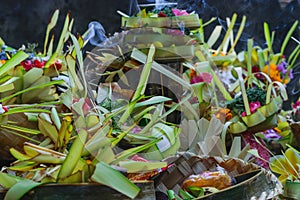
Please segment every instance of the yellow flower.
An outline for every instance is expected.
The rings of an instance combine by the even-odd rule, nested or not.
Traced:
[[[270,161],[270,167],[271,171],[280,175],[279,178],[279,180],[283,183],[285,183],[286,179],[290,177],[293,178],[299,179],[300,177],[299,172],[300,160],[300,156],[296,151],[291,148],[289,148],[285,151],[284,155],[277,155],[271,158]]]

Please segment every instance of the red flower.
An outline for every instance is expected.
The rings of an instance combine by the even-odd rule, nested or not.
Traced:
[[[28,71],[34,67],[34,66],[31,60],[25,60],[21,62],[21,65],[24,67],[25,71]]]
[[[163,12],[162,11],[158,13],[158,17],[167,17],[167,15]]]
[[[44,61],[40,61],[36,59],[36,60],[33,61],[33,66],[39,68],[43,68],[45,63]]]
[[[59,70],[63,67],[62,66],[61,62],[57,61],[55,63],[50,66],[50,67],[54,67],[58,70]]]
[[[3,106],[0,102],[0,114],[2,114],[6,112],[8,112],[8,107],[7,106]]]

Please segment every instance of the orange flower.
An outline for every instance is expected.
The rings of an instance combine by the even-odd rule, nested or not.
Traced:
[[[191,81],[196,75],[197,75],[195,70],[191,69],[190,68],[190,72],[189,75]]]
[[[270,76],[271,80],[276,81],[283,82],[283,80],[282,80],[280,71],[277,69],[277,65],[276,65],[272,63],[269,63],[271,64],[265,66],[262,71]]]
[[[228,121],[232,118],[232,113],[230,113],[230,109],[226,108],[220,108],[215,114],[217,118],[221,120],[225,118],[227,122]]]

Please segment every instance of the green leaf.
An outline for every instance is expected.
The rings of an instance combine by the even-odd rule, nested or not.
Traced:
[[[218,39],[220,35],[222,30],[222,26],[216,26],[213,31],[208,40],[207,43],[209,47],[212,47]]]
[[[107,164],[103,162],[99,162],[96,166],[94,173],[91,178],[94,181],[112,188],[125,195],[132,199],[136,197],[139,193],[140,189],[119,172]]]
[[[38,186],[43,184],[44,183],[40,183],[36,182],[26,179],[18,182],[11,187],[6,194],[4,200],[15,200],[20,199],[28,192],[32,189]]]
[[[17,131],[25,133],[33,134],[34,135],[42,133],[38,130],[27,128],[21,126],[17,126],[8,124],[2,124],[1,126],[0,124],[1,128],[4,128]]]
[[[152,170],[166,167],[167,166],[167,162],[145,162],[129,160],[127,161],[120,161],[119,164],[120,167],[125,168],[127,169],[127,173],[135,173],[139,172]]]
[[[3,83],[5,84],[0,85],[0,93],[12,90],[15,88],[13,83],[7,84],[8,83]]]
[[[75,48],[76,54],[76,58],[78,62],[79,70],[78,70],[80,74],[79,75],[81,79],[82,83],[84,87],[84,97],[88,96],[87,95],[88,90],[87,87],[87,82],[85,78],[84,65],[83,61],[83,57],[81,49],[82,45],[81,47],[80,41],[82,41],[80,35],[78,41],[74,35],[70,33],[71,38],[74,46]]]
[[[47,56],[51,57],[53,50],[54,36],[53,34],[50,40],[47,52]]]
[[[203,188],[202,187],[190,186],[186,188],[187,190],[191,192],[193,196],[198,197],[196,198],[204,196],[204,192],[205,192]]]
[[[53,124],[46,120],[42,118],[41,114],[38,119],[38,125],[39,129],[44,135],[45,136],[50,137],[54,143],[57,143],[58,139],[58,129]]]
[[[83,129],[81,129],[78,133],[78,134],[74,142],[71,147],[69,152],[64,162],[63,163],[58,175],[58,179],[62,179],[67,177],[71,175],[77,164],[80,158],[83,151],[87,136],[87,132]]]
[[[58,18],[59,14],[59,10],[57,9],[56,9],[51,18],[49,23],[47,27],[45,39],[44,44],[44,54],[45,56],[48,42],[48,40],[50,32],[56,25]]]
[[[76,91],[72,91],[73,93],[78,92],[82,92],[84,89],[82,84],[77,74],[76,69],[76,59],[69,54],[68,54],[65,59],[68,66],[68,71],[70,80],[72,85],[71,88]]]
[[[242,34],[246,21],[246,16],[243,16],[241,24],[235,38],[234,42],[231,47],[231,48],[228,53],[230,54],[234,49],[234,48],[239,40],[239,39]]]
[[[115,156],[115,155],[110,145],[106,144],[108,145],[103,146],[105,147],[98,148],[96,148],[100,150],[97,153],[93,162],[93,165],[95,165],[99,162],[110,163],[114,160]]]
[[[20,161],[27,160],[31,158],[31,157],[22,153],[14,148],[10,148],[10,152],[13,157]]]
[[[124,131],[120,134],[113,140],[112,139],[112,143],[111,146],[114,147],[127,135],[130,131],[131,130],[135,127],[136,127],[136,124],[133,124],[133,125]]]
[[[131,102],[135,101],[143,95],[145,91],[148,80],[152,66],[154,57],[155,49],[154,45],[152,44],[149,51],[146,61],[141,74],[137,88],[132,98],[132,100]],[[119,121],[119,124],[124,124],[130,115],[132,111],[134,108],[134,104],[131,104],[126,110],[121,117]]]
[[[25,73],[23,77],[24,87],[24,88],[28,88],[29,87],[34,83],[40,79],[43,75],[43,69],[39,68],[32,68],[32,69]]]
[[[147,149],[151,147],[161,140],[161,138],[158,138],[144,145],[139,146],[134,148],[128,149],[123,151],[116,156],[116,159],[110,164],[116,164],[120,161],[125,159],[135,154]]]
[[[181,78],[177,75],[169,70],[165,68],[158,63],[154,61],[152,64],[152,69],[156,70],[156,71],[161,73],[168,77],[169,78],[182,85],[184,88],[189,89],[190,89],[191,85],[188,82]],[[147,56],[143,53],[137,49],[133,49],[131,56],[131,58],[132,58],[140,62],[145,64],[147,59]]]
[[[280,54],[283,55],[284,53],[284,51],[288,43],[288,42],[296,28],[298,27],[298,20],[294,22],[294,23],[287,34],[285,38],[281,47],[281,49]]]
[[[173,190],[167,190],[168,199],[171,200],[184,200],[181,198],[176,194],[175,193]]]
[[[46,83],[45,83],[38,85],[28,88],[25,89],[17,92],[9,96],[5,97],[1,99],[0,98],[0,102],[2,102],[10,99],[14,97],[24,93],[27,92],[34,90],[43,88],[57,84],[61,84],[65,82],[62,80],[56,80],[58,81],[53,81]],[[1,67],[0,70],[2,69]]]
[[[238,137],[234,137],[231,147],[229,154],[229,157],[237,157],[240,153],[242,149],[240,148],[242,148],[241,145],[242,144],[241,137],[237,136]]]
[[[57,111],[54,106],[53,108],[52,106],[51,111],[51,118],[55,125],[57,129],[60,129],[61,128],[61,124],[60,119],[58,115]]]
[[[22,51],[18,51],[13,57],[5,62],[0,68],[0,76],[1,76],[5,73],[6,73],[11,69],[18,65],[19,64],[29,56],[29,55]]]
[[[191,200],[195,198],[195,197],[190,194],[182,189],[180,189],[179,192],[180,196],[185,200]]]
[[[230,22],[230,24],[228,28],[221,44],[218,48],[217,53],[218,55],[219,53],[223,48],[229,39],[229,37],[233,29],[235,22],[237,18],[237,14],[235,13],[234,13]]]
[[[271,53],[273,52],[272,47],[272,43],[269,27],[268,25],[265,21],[264,26],[264,31],[265,37],[267,44],[269,52]]]
[[[81,171],[77,171],[77,172],[65,178],[60,180],[61,183],[81,183],[83,179],[83,172]]]
[[[65,42],[68,37],[68,32],[70,17],[69,13],[68,13],[65,19],[64,25],[62,30],[60,38],[58,43],[57,48],[55,52],[56,53],[59,55],[61,52],[63,48],[64,40]],[[46,68],[46,65],[45,66]]]
[[[156,104],[172,100],[172,99],[167,97],[161,96],[153,96],[155,97],[151,97],[150,99],[140,102],[136,103],[134,107],[137,108],[143,106],[147,106]]]
[[[22,180],[24,180],[18,176],[14,176],[6,173],[0,172],[0,185],[7,189],[10,188],[18,182]]]

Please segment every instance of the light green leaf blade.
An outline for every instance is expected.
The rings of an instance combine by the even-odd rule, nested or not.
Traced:
[[[216,26],[208,40],[207,43],[209,47],[212,47],[218,39],[220,35],[222,30],[222,26]]]
[[[53,14],[47,27],[45,39],[44,44],[44,55],[46,54],[46,50],[48,42],[49,35],[51,30],[55,27],[58,19],[59,14],[59,10],[57,8]]]
[[[147,106],[160,103],[172,100],[172,99],[167,97],[161,96],[153,96],[155,97],[151,97],[150,99],[140,102],[136,103],[134,107],[137,108],[143,106]]]
[[[13,68],[28,57],[29,55],[22,51],[18,51],[14,56],[3,64],[0,68],[0,76],[7,72],[11,69]]]
[[[87,137],[87,131],[83,129],[81,129],[78,133],[78,134],[74,142],[71,147],[69,152],[64,162],[63,163],[58,175],[58,179],[62,179],[67,177],[71,175],[77,164],[80,158],[83,151],[85,142]]]
[[[4,200],[15,200],[20,199],[28,192],[32,189],[38,186],[44,184],[42,183],[35,182],[27,179],[20,181],[15,184],[10,188],[6,194]]]
[[[14,176],[6,173],[0,172],[0,185],[7,189],[10,188],[18,182],[22,180],[23,180],[23,179],[17,176]]]
[[[284,53],[284,51],[288,43],[288,42],[296,28],[298,27],[298,20],[294,22],[294,23],[287,34],[285,38],[281,47],[281,49],[280,54],[283,55]]]
[[[119,162],[119,166],[123,168],[126,168],[128,173],[134,173],[139,172],[152,170],[162,168],[167,166],[167,162],[145,162],[129,160],[127,161],[121,161]]]
[[[137,196],[140,190],[138,187],[131,182],[124,176],[121,173],[114,169],[110,166],[103,162],[101,162],[96,165],[96,167],[95,171],[91,178],[94,181],[102,184],[112,188],[125,195],[133,199]]]

